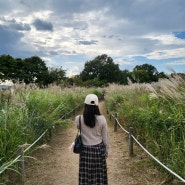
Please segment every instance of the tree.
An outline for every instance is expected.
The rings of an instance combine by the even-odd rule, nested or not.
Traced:
[[[54,81],[57,85],[61,83],[61,81],[65,78],[66,72],[66,71],[61,68],[63,67],[59,68],[49,68],[49,76],[48,83],[53,83]]]
[[[88,80],[84,82],[83,83],[82,85],[86,87],[103,87],[108,86],[108,85],[107,81],[103,80],[100,81],[98,78],[93,78],[95,79]]]
[[[16,63],[13,57],[9,55],[1,55],[0,58],[0,67],[1,79],[10,79],[15,78],[16,70],[15,72],[16,68]]]
[[[147,83],[154,82],[158,81],[158,73],[157,69],[153,66],[148,64],[144,64],[142,65],[138,65],[133,69],[132,76],[134,81],[140,83],[145,83],[145,82]]]
[[[24,61],[23,70],[24,70],[26,74],[25,83],[31,83],[35,82],[40,84],[41,85],[46,85],[48,84],[47,81],[49,75],[48,70],[44,61],[42,61],[42,59],[37,56],[33,56],[29,58],[26,58]]]
[[[26,84],[33,83],[37,83],[40,87],[43,86],[47,85],[50,83],[56,82],[58,85],[65,77],[65,70],[62,70],[62,66],[61,68],[51,68],[49,72],[48,68],[47,68],[45,63],[42,59],[37,56],[33,56],[28,58],[23,59],[19,58],[14,59],[12,56],[8,55],[1,55],[0,58],[0,79],[7,80],[5,79],[10,79],[14,81],[22,81],[26,83]]]
[[[168,78],[168,77],[164,72],[160,72],[160,74],[159,72],[157,76],[158,78],[159,79],[164,78]]]
[[[113,82],[118,82],[119,80],[119,75],[121,71],[120,70],[118,64],[114,64],[113,59],[105,54],[102,55],[97,57],[91,61],[85,63],[84,69],[80,74],[80,76],[83,81],[92,80],[96,78],[96,82],[98,78],[99,81],[104,81],[112,83]]]
[[[120,72],[119,81],[120,85],[121,84],[127,85],[128,83],[128,78],[130,78],[130,72],[128,70],[124,70]]]
[[[83,86],[83,82],[81,78],[80,79],[80,75],[74,75],[73,77],[67,78],[66,79],[66,83],[70,85]]]
[[[16,75],[15,79],[20,82],[23,82],[25,78],[27,75],[25,70],[24,69],[24,60],[20,58],[16,58],[15,60],[16,62],[16,71],[15,69],[16,73],[15,77]]]

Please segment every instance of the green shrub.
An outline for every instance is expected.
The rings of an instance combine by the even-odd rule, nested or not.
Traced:
[[[106,104],[109,111],[113,112],[117,112],[120,120],[127,120],[123,122],[125,128],[128,129],[131,125],[135,130],[135,135],[138,139],[150,152],[178,174],[184,176],[185,172],[185,168],[179,168],[179,166],[185,166],[185,102],[185,81],[178,76],[173,77],[157,82],[159,83],[147,84],[131,84],[127,86],[119,86],[112,88],[108,90],[109,93],[106,99]]]

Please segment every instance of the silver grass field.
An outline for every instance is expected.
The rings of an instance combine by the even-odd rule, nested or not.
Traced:
[[[109,111],[118,113],[118,119],[122,120],[122,124],[127,130],[130,126],[134,127],[135,132],[133,133],[136,137],[149,151],[152,154],[156,157],[163,163],[176,173],[180,175],[184,178],[185,176],[185,82],[179,75],[175,75],[167,79],[159,80],[159,82],[150,84],[132,84],[131,82],[126,86],[121,86],[113,84],[109,86],[109,92],[106,98],[106,105]]]

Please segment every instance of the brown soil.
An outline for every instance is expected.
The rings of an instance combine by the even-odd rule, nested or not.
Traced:
[[[50,146],[38,149],[34,154],[36,159],[29,159],[29,163],[26,163],[26,171],[25,184],[28,185],[78,185],[78,160],[79,156],[68,150],[68,148],[73,141],[76,135],[77,131],[74,124],[74,116],[69,121],[69,125],[67,128],[61,127],[57,128],[57,131],[53,135],[51,141],[46,145]],[[109,128],[110,142],[110,152],[109,156],[107,160],[108,168],[108,173],[109,185],[157,185],[162,184],[163,179],[159,171],[154,168],[151,164],[150,159],[135,145],[134,150],[135,156],[131,158],[128,153],[127,135],[119,127],[117,131],[118,132],[114,132],[113,125],[105,111],[104,102],[100,102],[100,107],[101,113],[106,116]]]

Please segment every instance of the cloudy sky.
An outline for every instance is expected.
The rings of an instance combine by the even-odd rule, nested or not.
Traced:
[[[185,0],[46,0],[42,1],[34,0],[0,0],[0,55],[4,54],[8,54],[16,58],[26,58],[36,55],[43,59],[48,67],[61,67],[67,71],[67,75],[79,74],[84,68],[84,63],[94,59],[97,55],[106,54],[111,57],[119,66],[122,70],[126,69],[130,71],[137,65],[147,63],[156,67],[158,71],[171,72],[169,69],[173,69],[177,72],[185,72]]]

